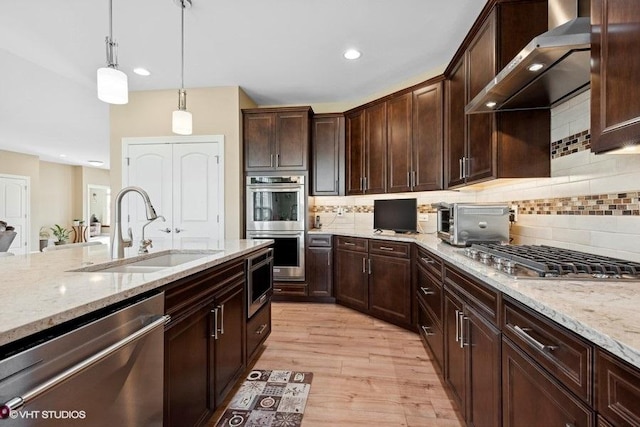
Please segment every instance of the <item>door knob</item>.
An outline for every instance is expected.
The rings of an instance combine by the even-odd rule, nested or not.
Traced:
[[[181,229],[177,227],[175,229],[175,233],[179,233],[186,230],[182,229]]]
[[[164,232],[168,234],[169,233],[171,233],[171,229],[167,227],[168,228],[162,229],[160,229],[158,230]]]

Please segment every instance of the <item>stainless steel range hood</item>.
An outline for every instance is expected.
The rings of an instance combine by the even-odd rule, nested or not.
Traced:
[[[466,114],[488,113],[499,111],[546,109],[565,101],[587,90],[590,82],[590,47],[591,27],[588,15],[589,6],[588,1],[570,0],[549,0],[549,26],[550,30],[534,38],[465,108]]]

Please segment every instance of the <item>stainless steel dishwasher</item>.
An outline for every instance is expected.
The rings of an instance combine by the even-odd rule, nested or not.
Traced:
[[[163,412],[164,324],[170,319],[164,314],[164,292],[123,307],[101,311],[95,318],[87,316],[69,326],[70,330],[53,337],[39,336],[42,342],[24,349],[17,349],[0,361],[0,426],[162,426]]]

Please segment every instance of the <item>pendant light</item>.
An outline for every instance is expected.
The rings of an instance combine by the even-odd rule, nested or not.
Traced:
[[[184,135],[192,135],[192,114],[186,110],[186,91],[184,88],[184,9],[191,7],[191,0],[174,0],[181,9],[181,87],[178,93],[178,110],[173,111],[172,118],[172,131],[177,134]]]
[[[112,39],[113,32],[112,13],[112,0],[109,0],[109,36],[106,37],[106,52],[107,66],[97,70],[97,90],[98,98],[106,103],[115,104],[128,104],[128,84],[127,75],[118,69],[117,56],[117,43]]]

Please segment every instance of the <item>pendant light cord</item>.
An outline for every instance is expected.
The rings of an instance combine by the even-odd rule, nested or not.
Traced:
[[[113,37],[113,16],[112,18],[113,12],[113,0],[109,0],[109,40],[112,41]]]
[[[181,89],[184,89],[184,11],[185,7],[184,0],[181,0]]]

